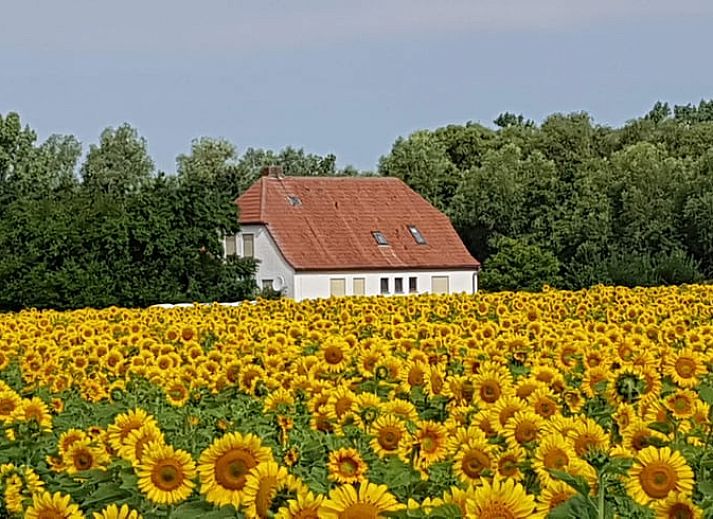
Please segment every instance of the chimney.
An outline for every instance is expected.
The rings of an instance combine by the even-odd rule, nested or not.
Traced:
[[[282,166],[274,165],[269,165],[271,166],[266,166],[262,168],[261,175],[262,177],[277,178],[283,178],[283,170]]]

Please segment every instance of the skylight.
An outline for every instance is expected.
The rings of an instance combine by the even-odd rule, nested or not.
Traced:
[[[388,241],[383,233],[379,231],[373,231],[372,234],[374,238],[378,245],[389,245]]]
[[[409,225],[408,228],[415,241],[420,245],[422,245],[427,243],[423,235],[416,226],[413,225]]]

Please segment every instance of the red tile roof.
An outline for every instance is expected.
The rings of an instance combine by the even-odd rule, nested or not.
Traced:
[[[296,270],[427,269],[476,269],[480,264],[468,252],[447,217],[399,179],[388,177],[285,177],[263,176],[237,199],[240,225],[261,224],[266,225],[287,262]],[[420,246],[407,228],[413,224],[426,239],[426,244]],[[381,231],[388,241],[389,246],[379,246],[373,235],[373,231]]]

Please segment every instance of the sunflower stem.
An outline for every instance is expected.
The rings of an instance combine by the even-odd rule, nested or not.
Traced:
[[[598,519],[605,519],[605,498],[604,479],[604,475],[602,471],[599,477],[598,500]]]

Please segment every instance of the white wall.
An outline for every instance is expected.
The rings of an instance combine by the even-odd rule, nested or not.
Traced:
[[[394,278],[399,277],[403,279],[404,294],[409,294],[409,277],[417,277],[417,293],[431,293],[431,276],[449,276],[449,293],[474,293],[478,289],[477,278],[477,272],[473,270],[454,270],[448,271],[435,270],[431,271],[416,271],[360,272],[324,272],[312,273],[298,272],[294,274],[294,300],[330,297],[330,278],[344,278],[346,282],[346,295],[354,295],[353,288],[353,278],[365,278],[365,295],[377,295],[381,293],[380,286],[381,277],[389,278],[389,295],[394,295]]]
[[[242,234],[254,234],[254,257],[259,260],[256,276],[258,287],[262,288],[263,284],[263,280],[272,279],[274,282],[274,289],[283,288],[277,286],[280,278],[284,279],[286,286],[284,292],[286,296],[294,298],[294,271],[286,261],[282,255],[272,237],[267,229],[264,225],[242,225],[240,232],[237,236],[237,255],[244,256]]]

